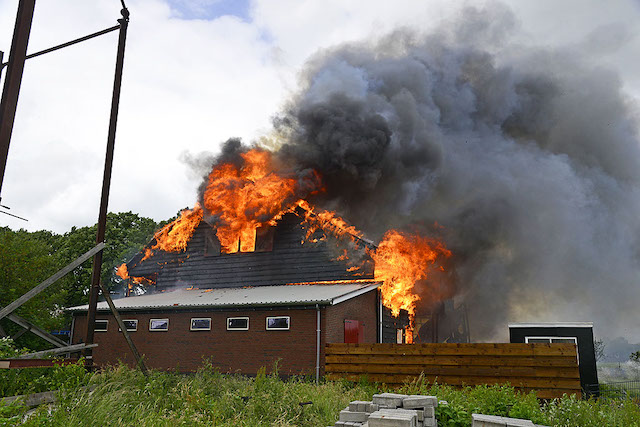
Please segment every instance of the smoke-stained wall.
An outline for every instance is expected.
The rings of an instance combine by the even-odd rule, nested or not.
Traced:
[[[470,327],[473,340],[507,338],[507,321],[594,321],[597,334],[630,334],[637,328],[637,302],[639,298],[640,158],[637,112],[622,91],[617,74],[592,62],[587,52],[525,48],[512,43],[519,27],[508,9],[495,5],[482,10],[470,9],[435,33],[423,35],[400,30],[380,40],[347,45],[316,54],[304,71],[301,90],[273,121],[280,140],[279,157],[301,172],[313,168],[321,173],[326,190],[314,200],[323,207],[335,210],[376,240],[389,228],[410,228],[439,234],[453,254],[450,266],[457,290],[470,308]]]

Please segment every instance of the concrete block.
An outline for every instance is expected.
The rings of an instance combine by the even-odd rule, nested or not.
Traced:
[[[376,411],[370,415],[368,421],[369,427],[417,427],[416,418],[405,415],[400,413],[396,414],[388,413],[384,413],[380,411]]]
[[[343,427],[345,426],[345,422],[341,421],[337,421],[334,425],[336,427]]]
[[[369,415],[365,412],[354,412],[347,410],[343,410],[340,412],[340,416],[339,420],[345,422],[358,422],[362,423],[366,421],[368,416]]]
[[[439,402],[435,396],[411,395],[403,399],[403,408],[418,408],[431,406],[436,408]]]
[[[370,412],[368,411],[367,410],[367,406],[371,404],[371,402],[365,401],[351,401],[349,405],[349,411],[356,412]]]
[[[434,418],[426,418],[422,421],[423,427],[436,427],[437,425],[437,420]]]
[[[408,395],[397,394],[393,393],[380,393],[382,394],[377,394],[373,396],[372,402],[379,405],[379,407],[391,408],[395,408],[402,407],[402,403],[403,399],[408,397]]]
[[[379,405],[374,403],[371,403],[366,411],[367,412],[371,413],[377,411],[379,409]]]

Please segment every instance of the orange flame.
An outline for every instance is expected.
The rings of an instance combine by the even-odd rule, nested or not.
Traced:
[[[116,274],[124,280],[130,279],[128,285],[129,290],[133,289],[133,284],[154,285],[156,284],[155,280],[146,277],[142,277],[130,276],[128,272],[128,268],[126,263],[122,263],[116,270]]]
[[[187,245],[191,238],[197,227],[203,219],[203,210],[197,203],[192,210],[184,209],[177,219],[163,227],[154,237],[156,242],[152,247],[145,250],[145,255],[141,261],[148,259],[153,255],[153,249],[159,249],[168,252],[178,252],[186,250]]]
[[[209,175],[203,197],[203,207],[197,205],[191,210],[184,210],[179,218],[161,229],[155,236],[156,243],[145,251],[143,261],[149,258],[158,249],[169,252],[184,251],[196,228],[203,219],[204,211],[212,215],[222,253],[250,252],[255,250],[257,228],[267,225],[275,226],[286,213],[294,212],[303,218],[302,224],[306,229],[305,241],[314,242],[325,240],[327,235],[348,239],[358,247],[365,241],[366,250],[375,263],[375,280],[384,282],[381,288],[383,304],[391,309],[394,316],[398,315],[401,309],[407,310],[412,321],[419,298],[414,289],[417,281],[427,279],[429,268],[442,257],[448,257],[452,254],[442,243],[432,239],[391,230],[386,233],[377,249],[370,248],[370,242],[363,239],[363,233],[343,220],[334,212],[317,209],[302,197],[322,191],[322,186],[318,174],[313,172],[305,178],[293,178],[284,174],[271,152],[256,148],[241,154],[240,164],[227,163],[216,165]],[[355,246],[351,246],[335,259],[349,262],[349,251]],[[357,265],[348,265],[347,270],[352,273],[362,267]],[[406,334],[407,342],[412,342],[412,333],[409,329]],[[129,276],[124,265],[118,271],[124,266],[121,277]],[[322,231],[323,235],[319,236],[317,231]]]
[[[296,179],[281,176],[276,171],[276,166],[270,152],[258,149],[254,149],[242,154],[243,164],[239,167],[233,164],[227,163],[215,167],[210,174],[204,195],[204,207],[218,217],[216,233],[221,245],[222,251],[226,253],[255,251],[256,229],[268,223],[286,209],[294,198],[299,185]],[[317,183],[305,183],[311,188],[317,188]],[[317,175],[311,178],[317,180]]]
[[[375,251],[369,251],[375,263],[375,279],[384,282],[381,289],[383,304],[391,309],[394,316],[398,315],[401,309],[407,310],[411,319],[414,315],[416,303],[421,298],[413,292],[416,281],[427,279],[429,266],[436,263],[439,258],[451,256],[451,252],[439,241],[416,235],[404,233],[394,230],[390,230],[383,236],[383,240]]]

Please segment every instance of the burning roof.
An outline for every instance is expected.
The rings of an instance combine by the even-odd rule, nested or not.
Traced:
[[[184,254],[197,229],[204,228],[215,233],[221,255],[256,252],[259,230],[275,226],[286,216],[296,215],[304,231],[300,244],[332,241],[336,254],[333,260],[345,262],[344,268],[349,275],[365,274],[365,264],[372,259],[375,264],[374,279],[383,282],[382,291],[383,302],[396,316],[402,308],[414,316],[416,302],[421,298],[414,291],[415,282],[425,281],[433,268],[444,269],[439,261],[451,255],[442,242],[430,238],[391,229],[377,247],[363,237],[363,233],[354,226],[349,224],[335,212],[317,208],[311,201],[323,193],[322,176],[314,170],[290,170],[270,151],[252,147],[241,152],[231,161],[218,161],[213,167],[202,189],[200,200],[193,209],[184,210],[176,220],[159,230],[141,258],[134,259],[133,265],[154,262],[156,254],[176,253],[178,262],[185,262]],[[129,279],[129,264],[120,267],[118,274],[124,279]],[[150,278],[133,277],[137,283]],[[435,292],[432,297],[439,298]]]

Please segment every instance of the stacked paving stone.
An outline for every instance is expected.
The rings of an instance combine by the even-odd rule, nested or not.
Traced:
[[[348,407],[341,411],[339,420],[333,426],[338,427],[354,427],[358,426],[365,427],[437,427],[437,422],[435,416],[435,408],[438,404],[437,398],[433,396],[413,395],[406,395],[390,393],[374,394],[372,401],[352,401]]]

